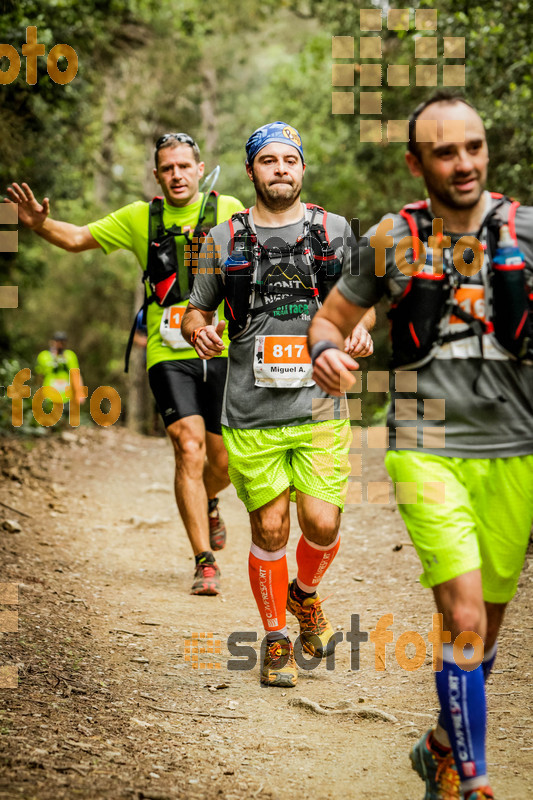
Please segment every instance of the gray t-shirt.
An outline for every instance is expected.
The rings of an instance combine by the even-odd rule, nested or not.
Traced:
[[[271,249],[268,258],[263,251],[259,278],[271,291],[266,291],[263,300],[256,295],[255,309],[263,303],[276,306],[255,315],[245,333],[230,342],[228,368],[221,422],[224,426],[235,428],[253,429],[301,425],[328,419],[343,419],[348,417],[346,398],[331,398],[314,384],[301,388],[282,388],[256,385],[257,376],[254,372],[254,365],[262,356],[258,337],[299,336],[298,352],[311,320],[318,308],[317,299],[284,294],[283,288],[311,288],[310,267],[304,264],[304,259],[298,258],[296,264],[293,254],[279,255],[279,250]],[[225,262],[227,258],[231,236],[228,221],[212,229],[202,251],[201,266],[207,274],[197,273],[190,299],[193,305],[203,310],[215,310],[224,296]],[[344,263],[349,259],[353,237],[345,218],[327,213],[326,229],[330,242],[335,242],[337,257]],[[279,228],[256,228],[259,243],[264,247],[279,248],[280,241],[293,247],[302,235],[304,216],[299,222]],[[209,252],[218,254],[216,258],[205,257]],[[291,340],[283,339],[285,349]],[[253,224],[252,212],[249,220]]]
[[[391,379],[391,404],[388,415],[390,449],[415,449],[447,457],[486,458],[519,456],[533,453],[533,366],[510,361],[493,343],[491,334],[484,336],[484,356],[482,360],[479,340],[475,337],[443,345],[428,363],[416,369],[416,392],[397,392]],[[386,271],[383,277],[376,276],[374,249],[365,243],[359,247],[359,269],[345,270],[337,286],[346,299],[365,308],[373,305],[385,294],[394,302],[400,298],[410,280],[397,268],[395,260],[396,245],[402,238],[411,235],[406,219],[396,214],[387,214],[383,219],[392,218],[395,227],[388,233],[394,237],[394,246],[386,250]],[[485,264],[480,274],[462,282],[456,301],[475,316],[484,317],[486,270]],[[520,206],[517,212],[515,223],[519,246],[525,256],[528,279],[533,283],[533,207]],[[451,317],[449,331],[460,330],[461,320]],[[495,202],[487,191],[486,195],[487,213]],[[367,243],[377,228],[377,224],[365,236]],[[416,401],[416,410],[408,403],[396,402],[406,400]],[[450,234],[453,247],[460,235]],[[400,428],[413,430],[398,433]]]

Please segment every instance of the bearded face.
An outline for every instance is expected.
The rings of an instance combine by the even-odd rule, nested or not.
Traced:
[[[262,149],[255,158],[252,165],[247,165],[248,174],[254,185],[258,197],[267,208],[278,211],[289,207],[297,201],[301,193],[304,169],[305,169],[298,151],[292,146],[274,142]]]

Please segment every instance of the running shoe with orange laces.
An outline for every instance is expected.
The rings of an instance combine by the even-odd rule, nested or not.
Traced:
[[[413,768],[426,783],[426,791],[423,800],[460,800],[460,782],[459,777],[451,749],[443,748],[436,749],[433,745],[432,730],[426,732],[413,747],[410,753],[410,758]]]
[[[221,592],[220,579],[220,571],[215,561],[209,562],[203,561],[196,566],[195,570],[194,579],[190,593],[194,595],[217,595]]]
[[[490,786],[486,785],[486,786],[476,788],[467,792],[464,796],[464,800],[494,800],[494,795],[492,790]]]
[[[334,635],[333,629],[323,612],[321,606],[320,598],[318,594],[313,597],[309,597],[302,601],[296,597],[294,590],[296,578],[289,585],[287,600],[287,608],[298,620],[300,624],[300,637],[303,648],[312,655],[321,658],[330,655],[335,646],[335,639],[331,640]]]
[[[293,651],[293,645],[287,637],[267,644],[261,674],[261,683],[271,686],[275,686],[288,688],[296,686],[298,674]]]
[[[223,549],[226,543],[226,527],[218,509],[219,497],[208,500],[209,537],[210,541],[210,549],[213,551],[217,551]]]

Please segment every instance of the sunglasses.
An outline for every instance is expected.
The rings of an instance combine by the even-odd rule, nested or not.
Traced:
[[[190,145],[192,147],[197,149],[197,144],[191,136],[185,133],[167,133],[158,138],[156,142],[155,147],[156,151],[160,149],[166,143],[171,140]]]

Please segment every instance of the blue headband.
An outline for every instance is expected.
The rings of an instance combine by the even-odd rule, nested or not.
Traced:
[[[297,149],[301,157],[303,163],[305,163],[304,158],[301,138],[297,130],[291,126],[281,121],[277,121],[263,126],[257,129],[249,138],[245,145],[247,157],[247,161],[250,165],[259,151],[272,142],[278,142],[290,145]]]

